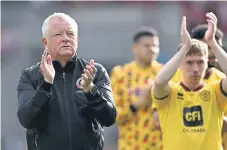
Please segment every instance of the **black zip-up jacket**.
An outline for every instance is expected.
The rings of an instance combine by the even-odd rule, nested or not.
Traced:
[[[97,71],[93,82],[98,88],[98,92],[95,96],[90,93],[84,93],[80,83],[83,70],[88,63],[87,61],[78,57],[75,57],[68,62],[63,69],[58,61],[53,61],[53,65],[56,73],[53,84],[50,84],[44,81],[43,77],[40,72],[40,63],[32,66],[22,71],[17,91],[18,91],[18,105],[19,105],[17,113],[21,125],[27,129],[27,133],[34,133],[34,141],[27,134],[27,142],[32,141],[34,143],[28,143],[28,147],[32,147],[39,150],[102,150],[104,143],[103,126],[111,126],[115,121],[117,113],[114,103],[110,84],[110,80],[106,70],[102,65],[95,63]]]

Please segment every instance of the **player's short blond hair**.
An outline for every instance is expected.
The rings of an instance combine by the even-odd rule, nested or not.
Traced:
[[[208,45],[202,41],[196,39],[192,39],[191,42],[191,47],[187,54],[186,55],[186,56],[194,54],[198,54],[198,53],[202,55],[206,55],[204,56],[208,57]],[[184,43],[180,43],[178,46],[178,50],[177,48],[178,51],[182,48],[183,44]]]
[[[191,42],[191,47],[186,55],[186,56],[195,54],[199,54],[198,53],[207,57],[208,57],[208,45],[202,41],[196,39],[192,39]]]

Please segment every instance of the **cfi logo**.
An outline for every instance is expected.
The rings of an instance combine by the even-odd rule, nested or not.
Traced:
[[[77,88],[82,89],[83,89],[82,84],[81,86],[82,78],[81,76],[76,82],[76,84]]]
[[[192,107],[184,107],[183,110],[183,117],[184,125],[188,127],[202,126],[203,124],[203,114],[202,107],[200,106],[194,106]]]
[[[211,98],[211,96],[210,91],[206,90],[205,90],[201,92],[200,95],[201,100],[205,101],[209,101]]]

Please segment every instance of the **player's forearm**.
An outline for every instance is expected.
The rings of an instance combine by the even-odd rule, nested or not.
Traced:
[[[189,47],[185,45],[183,45],[176,55],[169,60],[165,65],[157,76],[155,80],[155,86],[158,87],[156,86],[161,86],[165,87],[171,79],[176,72],[179,67],[179,65],[183,57],[187,54],[188,50],[191,47]]]
[[[227,64],[226,66],[227,62],[227,54],[218,44],[214,39],[213,41],[209,43],[209,45],[211,48],[213,52],[218,60],[220,66],[224,73],[227,75]]]

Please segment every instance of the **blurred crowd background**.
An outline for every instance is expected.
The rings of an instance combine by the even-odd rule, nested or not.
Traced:
[[[97,1],[84,2],[74,1],[60,1],[56,2],[46,1],[29,1],[21,2],[5,1],[1,3],[1,79],[1,111],[1,132],[2,150],[26,150],[25,131],[19,123],[16,113],[17,109],[17,95],[16,90],[20,75],[22,70],[40,61],[44,49],[41,42],[42,35],[41,28],[44,19],[55,12],[63,12],[68,14],[74,18],[78,23],[80,40],[79,44],[78,55],[88,60],[94,58],[96,62],[103,64],[110,73],[113,66],[126,63],[133,59],[131,51],[132,37],[136,30],[142,26],[151,26],[159,32],[160,40],[160,47],[161,51],[159,56],[158,61],[164,64],[168,59],[172,57],[176,51],[180,38],[179,34],[181,18],[184,14],[187,18],[188,26],[189,30],[197,24],[206,23],[205,14],[208,11],[212,11],[218,16],[219,22],[218,27],[227,34],[227,19],[226,15],[227,5],[227,1],[211,2],[206,1],[202,2],[189,2],[179,1],[159,2],[155,1],[145,2],[133,2],[127,1],[123,2],[115,1],[111,2]],[[105,128],[105,150],[117,150],[117,139],[118,135],[116,125],[109,128]],[[223,45],[227,46],[227,41],[225,36]]]

